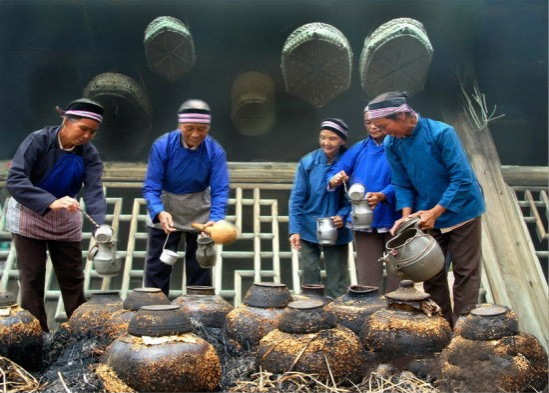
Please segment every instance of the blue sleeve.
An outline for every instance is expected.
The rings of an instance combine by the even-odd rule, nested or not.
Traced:
[[[308,197],[308,175],[305,166],[304,160],[302,159],[299,164],[295,175],[293,188],[290,194],[289,205],[289,234],[300,233],[302,224],[303,206]]]
[[[99,224],[104,224],[107,206],[102,184],[103,164],[99,154],[95,147],[90,147],[86,152],[84,158],[85,162],[84,187],[84,199],[87,211],[94,220]]]
[[[210,221],[218,221],[224,219],[228,207],[229,189],[229,174],[226,157],[226,153],[220,145],[214,144],[211,146],[215,146],[214,153],[211,162],[211,173],[210,182],[211,200]]]
[[[19,203],[37,213],[43,215],[49,211],[49,205],[57,199],[54,195],[43,189],[34,185],[31,180],[33,168],[44,154],[48,146],[48,141],[46,136],[33,133],[26,138],[18,148],[12,160],[11,166],[8,173],[6,184],[9,194]]]
[[[143,189],[143,195],[146,200],[149,214],[153,222],[157,222],[157,215],[164,210],[164,207],[161,199],[162,187],[165,176],[167,162],[166,155],[166,143],[168,143],[167,138],[157,139],[151,148]]]
[[[328,191],[334,191],[340,187],[333,188],[329,188],[329,181],[334,175],[343,170],[350,177],[352,177],[355,165],[356,158],[360,149],[360,144],[363,142],[358,142],[340,156],[339,160],[331,167],[327,174],[326,183]]]
[[[394,186],[390,183],[379,192],[381,192],[385,195],[386,201],[386,202],[390,204],[394,204],[395,202],[395,193]]]
[[[454,213],[459,214],[470,196],[470,192],[471,188],[475,182],[474,176],[467,157],[462,147],[461,142],[457,134],[453,128],[449,126],[439,134],[436,142],[441,152],[441,158],[448,174],[449,184],[442,195],[438,203],[439,204]]]
[[[394,146],[390,143],[388,143],[386,138],[385,149],[385,154],[391,168],[391,180],[394,191],[394,194],[396,198],[396,209],[397,211],[407,207],[414,210],[416,197],[416,192],[409,178],[402,162],[394,151]]]

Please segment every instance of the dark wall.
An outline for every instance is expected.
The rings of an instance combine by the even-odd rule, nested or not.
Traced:
[[[504,118],[494,121],[490,127],[503,164],[526,165],[548,165],[547,75],[547,1],[494,1],[292,0],[55,0],[2,0],[0,6],[0,159],[9,159],[26,134],[45,125],[58,124],[59,118],[54,109],[82,95],[82,90],[93,77],[103,72],[120,72],[136,80],[146,91],[152,105],[152,129],[148,132],[139,127],[123,130],[125,142],[103,154],[106,160],[146,160],[149,146],[157,136],[176,127],[176,110],[184,99],[193,97],[206,99],[213,108],[212,134],[224,145],[230,161],[294,161],[317,146],[318,125],[322,118],[332,116],[344,118],[351,127],[351,143],[363,137],[362,110],[367,101],[360,86],[358,62],[365,37],[381,24],[393,18],[412,17],[423,23],[435,50],[424,90],[413,97],[410,103],[424,116],[440,118],[443,112],[460,110],[460,102],[456,73],[469,80],[476,78],[490,108],[497,104],[497,114],[507,114]],[[354,52],[352,82],[349,89],[321,109],[285,92],[280,65],[282,47],[288,35],[299,26],[312,22],[323,22],[333,25],[346,35]],[[181,19],[189,26],[195,44],[197,60],[191,71],[175,82],[169,82],[148,69],[143,44],[144,29],[153,18],[168,15]],[[254,137],[240,135],[230,120],[230,90],[235,77],[242,71],[266,71],[276,83],[276,122],[269,134]]]

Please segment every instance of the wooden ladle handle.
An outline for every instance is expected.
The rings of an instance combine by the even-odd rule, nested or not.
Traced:
[[[191,223],[191,224],[194,228],[207,233],[209,234],[211,231],[211,227],[208,227],[204,228],[204,225],[199,223]]]

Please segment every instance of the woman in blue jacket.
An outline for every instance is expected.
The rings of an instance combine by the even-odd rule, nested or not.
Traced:
[[[366,111],[364,115],[365,127],[368,133],[366,138],[354,144],[346,153],[339,162],[332,167],[328,175],[330,189],[340,190],[342,184],[347,181],[349,185],[356,183],[364,185],[368,202],[373,211],[373,221],[370,229],[354,229],[355,243],[357,258],[356,264],[358,284],[378,287],[383,292],[383,263],[378,260],[383,254],[387,241],[391,238],[390,229],[396,220],[400,218],[400,213],[396,211],[396,203],[394,190],[391,184],[391,169],[386,158],[383,144],[384,136],[379,129],[369,122]],[[399,281],[397,277],[388,275],[385,289],[387,292],[397,289]],[[348,226],[353,227],[350,217]]]
[[[350,207],[342,191],[334,192],[328,192],[325,181],[328,171],[340,158],[345,149],[345,145],[348,133],[348,126],[340,119],[330,118],[322,122],[319,136],[320,148],[304,156],[299,163],[289,201],[289,222],[290,242],[293,248],[300,251],[300,265],[302,272],[302,279],[304,284],[317,284],[321,282],[320,271],[320,256],[323,251],[326,271],[326,295],[333,297],[338,297],[346,292],[349,284],[348,277],[348,245],[352,239],[352,232],[345,227],[344,223],[350,211]],[[338,230],[338,235],[335,245],[320,245],[317,236],[317,218],[330,217]]]

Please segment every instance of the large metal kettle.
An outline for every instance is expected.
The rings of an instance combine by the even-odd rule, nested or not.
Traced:
[[[93,264],[97,274],[104,276],[114,276],[119,274],[121,266],[121,261],[116,254],[116,241],[111,241],[103,243],[97,243],[90,249],[89,258],[93,260]]]

